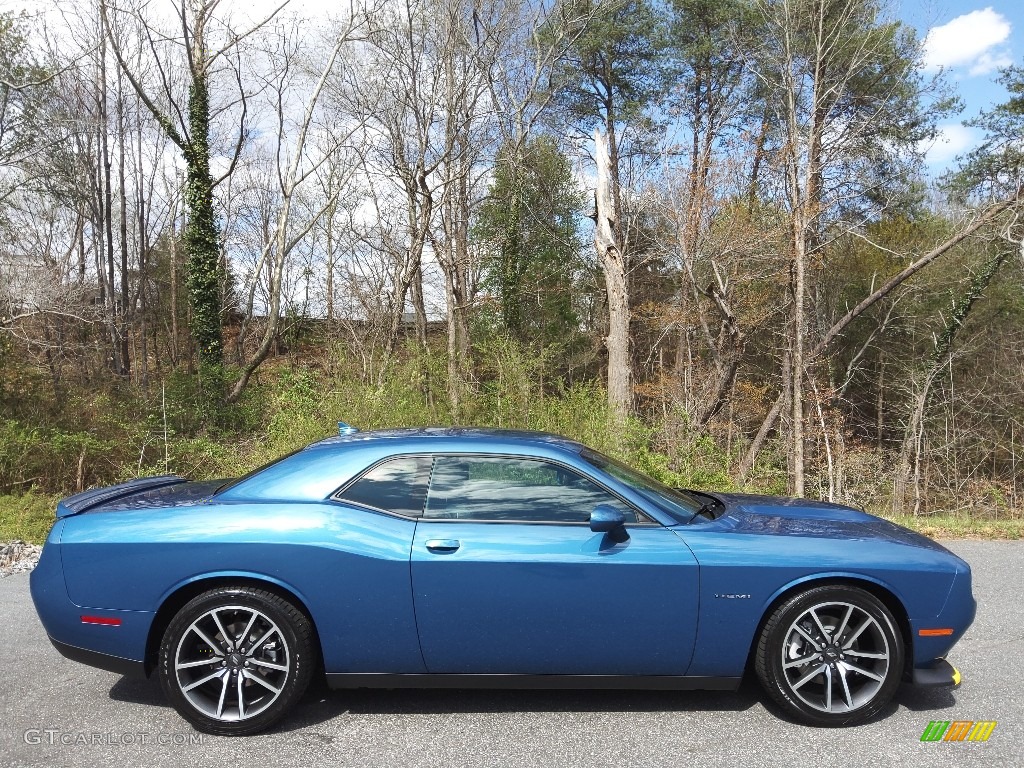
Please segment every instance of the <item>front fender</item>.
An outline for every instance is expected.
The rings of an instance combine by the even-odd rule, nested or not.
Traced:
[[[676,530],[696,556],[700,569],[700,592],[697,642],[688,675],[736,676],[742,674],[762,620],[782,596],[806,585],[828,581],[859,581],[890,592],[903,608],[912,627],[915,620],[933,620],[945,606],[955,574],[948,554],[877,539],[851,539],[838,541],[824,537],[779,536],[742,533],[709,525]]]

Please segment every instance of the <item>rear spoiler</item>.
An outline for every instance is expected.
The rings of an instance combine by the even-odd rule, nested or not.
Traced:
[[[116,485],[90,490],[65,498],[58,503],[56,509],[56,515],[58,519],[83,512],[101,505],[107,502],[140,492],[177,484],[188,481],[174,474],[158,476],[141,478]]]

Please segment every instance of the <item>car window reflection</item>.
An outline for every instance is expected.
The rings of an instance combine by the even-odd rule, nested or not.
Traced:
[[[580,454],[582,458],[595,467],[607,473],[627,486],[653,504],[669,514],[682,524],[690,522],[701,506],[701,502],[685,492],[671,488],[656,480],[633,469],[627,465],[586,448]]]
[[[385,462],[371,469],[356,482],[340,494],[338,498],[388,511],[405,516],[416,517],[421,516],[430,478],[431,462],[430,457],[402,457]]]
[[[487,521],[586,523],[597,504],[607,504],[622,511],[627,522],[638,522],[635,511],[588,479],[570,470],[541,460],[482,457],[439,456],[435,460],[424,517],[430,519],[467,519]]]

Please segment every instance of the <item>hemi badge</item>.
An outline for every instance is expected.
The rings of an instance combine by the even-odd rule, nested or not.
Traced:
[[[87,624],[107,626],[121,626],[122,622],[121,618],[117,618],[94,616],[89,616],[83,615],[80,617],[83,624]]]
[[[933,629],[920,629],[918,633],[921,637],[942,636],[948,636],[953,634],[953,628],[935,628]]]

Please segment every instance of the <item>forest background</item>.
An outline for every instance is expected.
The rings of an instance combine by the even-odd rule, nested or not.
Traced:
[[[926,43],[878,0],[356,0],[310,19],[288,5],[244,14],[226,0],[88,0],[54,14],[0,14],[0,540],[44,538],[58,496],[143,474],[231,477],[331,432],[339,419],[362,428],[459,424],[548,430],[580,439],[676,486],[811,496],[851,504],[936,534],[1019,536],[1024,525],[1024,270],[1021,181],[1024,128],[1024,71],[1005,60],[999,78],[1009,98],[969,121],[982,140],[938,179],[925,166],[926,149],[961,105],[944,71],[928,64]]]

